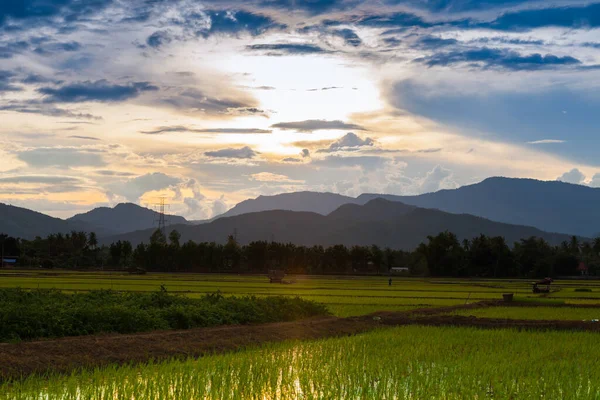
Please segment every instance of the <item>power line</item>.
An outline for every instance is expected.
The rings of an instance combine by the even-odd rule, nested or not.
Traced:
[[[165,212],[165,208],[169,206],[166,203],[166,197],[159,197],[159,202],[153,205],[158,208],[157,212],[158,216],[156,217],[155,221],[158,225],[158,229],[162,232],[164,237],[166,237],[166,227],[168,223],[168,219],[166,217]]]

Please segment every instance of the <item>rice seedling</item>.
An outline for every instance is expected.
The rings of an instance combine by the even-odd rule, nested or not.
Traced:
[[[67,376],[33,377],[0,386],[5,399],[23,400],[36,399],[182,399],[423,399],[597,399],[600,395],[600,370],[596,367],[600,352],[596,334],[577,332],[533,332],[509,330],[480,330],[469,328],[407,326],[382,330],[356,336],[307,342],[288,342],[227,354],[209,356],[195,360],[173,361],[121,367],[113,366]]]

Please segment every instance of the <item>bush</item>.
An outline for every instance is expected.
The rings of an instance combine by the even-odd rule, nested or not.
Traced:
[[[74,294],[66,294],[56,290],[39,290],[27,291],[19,289],[0,289],[0,341],[18,341],[45,338],[53,338],[101,333],[130,333],[166,329],[184,329],[231,324],[243,324],[288,321],[312,316],[328,314],[325,306],[298,298],[278,297],[224,297],[220,293],[208,294],[198,299],[172,295],[163,288],[158,292],[149,293],[119,292],[100,290]]]
[[[588,288],[577,288],[573,291],[576,292],[592,292],[592,289]]]

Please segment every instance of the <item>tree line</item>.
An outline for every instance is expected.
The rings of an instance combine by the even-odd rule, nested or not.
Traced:
[[[120,269],[135,272],[201,272],[224,273],[266,273],[270,270],[279,269],[294,274],[388,274],[394,268],[407,268],[410,275],[419,276],[504,278],[519,277],[573,276],[582,274],[600,275],[600,237],[590,242],[580,240],[576,237],[557,246],[552,246],[542,239],[535,237],[520,240],[511,246],[501,237],[480,236],[461,242],[452,232],[442,232],[436,236],[429,236],[426,241],[410,252],[376,246],[304,246],[278,242],[257,241],[244,245],[238,244],[232,235],[225,244],[209,243],[181,242],[181,236],[175,229],[166,237],[161,230],[156,230],[148,242],[134,247],[127,240],[99,246],[95,233],[74,232],[27,240],[0,235],[5,255],[19,257],[19,266],[49,268],[94,269]]]

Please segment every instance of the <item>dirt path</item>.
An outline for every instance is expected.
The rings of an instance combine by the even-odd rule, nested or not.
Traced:
[[[179,331],[165,331],[127,335],[99,335],[0,345],[0,380],[17,379],[34,373],[41,374],[51,371],[60,373],[69,372],[75,369],[97,367],[115,363],[120,364],[177,358],[196,357],[208,354],[233,351],[268,342],[277,342],[296,339],[301,340],[353,335],[384,326],[412,325],[416,324],[432,326],[460,326],[492,328],[545,329],[600,331],[600,323],[576,321],[546,321],[497,319],[442,315],[438,314],[460,309],[470,309],[493,306],[495,302],[482,302],[466,305],[415,310],[404,312],[381,312],[367,316],[347,318],[325,317],[292,322],[194,329]]]

